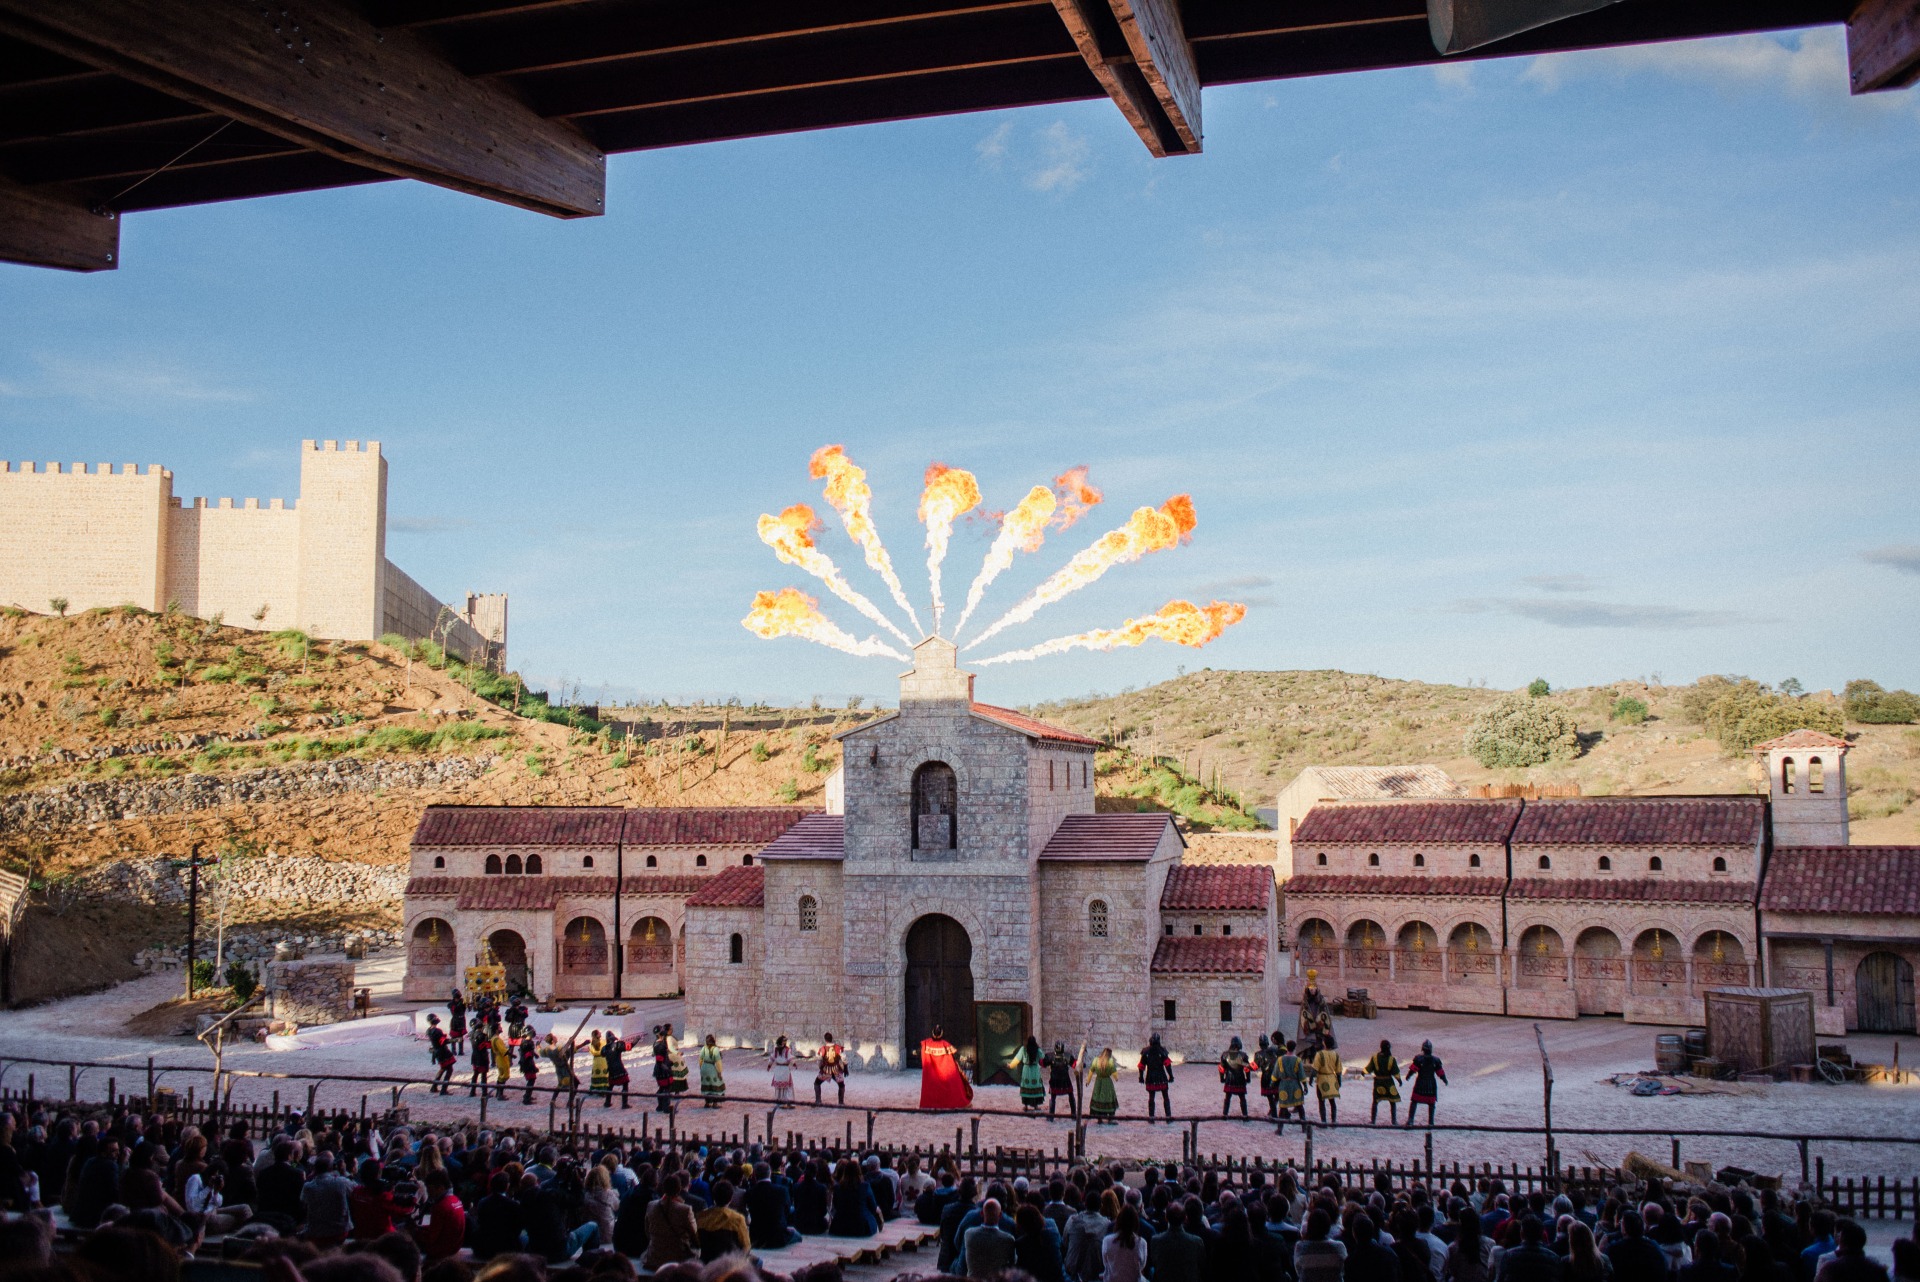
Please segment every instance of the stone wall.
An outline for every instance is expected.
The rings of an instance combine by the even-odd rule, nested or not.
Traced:
[[[495,757],[485,755],[388,761],[345,758],[329,762],[281,766],[219,775],[189,775],[143,783],[104,781],[76,783],[0,797],[0,834],[48,829],[236,805],[320,797],[346,792],[367,792],[393,788],[435,788],[476,779],[493,766]]]
[[[1274,1014],[1267,1007],[1265,975],[1233,975],[1157,974],[1152,977],[1151,1031],[1159,1033],[1168,1050],[1192,1060],[1215,1060],[1225,1050],[1230,1038],[1239,1035],[1249,1055]],[[1221,1020],[1220,1002],[1232,1001],[1232,1020]],[[1176,1018],[1170,1022],[1164,1018],[1164,1002],[1174,1000]]]
[[[762,953],[763,1031],[769,1039],[783,1033],[802,1048],[817,1046],[823,1032],[833,1032],[858,1053],[867,1049],[853,1044],[852,1033],[846,1028],[842,981],[845,911],[844,882],[840,865],[832,861],[780,860],[765,861],[765,887],[759,940],[754,941],[754,951]],[[800,899],[807,894],[817,902],[817,930],[800,931]]]
[[[299,1026],[325,1025],[341,1021],[351,1016],[355,969],[353,962],[317,961],[272,962],[267,968],[268,1008],[270,1019],[287,1021]]]
[[[1041,946],[1045,964],[1043,1003],[1036,1013],[1042,1042],[1064,1039],[1076,1046],[1083,1036],[1093,1048],[1111,1044],[1118,1054],[1135,1052],[1149,1017],[1146,978],[1156,944],[1157,894],[1149,895],[1155,883],[1141,863],[1048,861],[1038,865],[1041,897]],[[1097,898],[1107,903],[1107,938],[1095,938],[1089,934],[1089,904]]]
[[[53,597],[67,598],[70,612],[131,602],[149,610],[164,605],[165,548],[163,515],[171,501],[172,474],[151,464],[141,471],[125,463],[117,473],[110,464],[73,463],[66,471],[56,462],[37,470],[35,463],[0,463],[0,602],[44,613]]]
[[[688,910],[687,945],[687,989],[683,1043],[690,1044],[712,1033],[723,1047],[764,1045],[772,1040],[764,1034],[760,1009],[761,973],[764,945],[759,937],[762,909],[751,907],[727,908],[695,907]],[[742,962],[730,961],[731,937],[737,933],[743,938]]]
[[[298,596],[298,543],[301,513],[274,498],[264,507],[251,497],[236,507],[230,498],[211,502],[197,498],[191,506],[175,506],[168,511],[166,593],[184,612],[206,619],[217,614],[233,626],[275,629],[302,627]],[[257,624],[251,616],[264,604],[268,612]]]

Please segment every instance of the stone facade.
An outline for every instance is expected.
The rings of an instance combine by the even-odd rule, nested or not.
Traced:
[[[1235,1003],[1235,1020],[1256,1031],[1272,1019],[1278,968],[1267,963],[1275,931],[1271,874],[1256,868],[1193,868],[1198,896],[1182,923],[1241,935],[1210,978],[1160,970],[1165,895],[1185,845],[1168,815],[1094,813],[1093,740],[973,700],[972,676],[958,669],[951,643],[931,637],[915,648],[915,669],[902,677],[900,710],[845,733],[839,812],[804,819],[758,854],[752,905],[717,884],[689,901],[689,1036],[711,1033],[733,1043],[765,1044],[783,1033],[805,1050],[833,1032],[864,1068],[887,1069],[909,1064],[926,1029],[913,1003],[940,985],[940,1002],[1003,1003],[1019,1007],[1036,1036],[1111,1046],[1130,1063],[1155,1025],[1162,983],[1184,994],[1203,982]],[[1193,1053],[1217,1054],[1224,1041],[1212,1025],[1182,1036]],[[965,1051],[973,1047],[972,1011],[947,1019],[945,1034]],[[930,926],[956,953],[915,955]],[[1205,888],[1228,882],[1238,889],[1215,905]],[[736,940],[752,955],[736,961]]]
[[[267,966],[268,1012],[270,1019],[286,1021],[299,1026],[325,1025],[341,1021],[351,1016],[355,969],[351,961],[288,961],[271,963]]]
[[[468,595],[460,608],[446,607],[385,558],[387,465],[377,441],[308,441],[302,443],[300,500],[195,499],[188,505],[172,492],[173,473],[152,465],[47,465],[0,463],[0,601],[40,611],[60,597],[74,610],[126,604],[159,611],[171,603],[198,617],[221,616],[228,625],[267,630],[298,628],[323,638],[370,641],[388,633],[442,639],[459,656],[505,663],[506,613],[505,597]]]

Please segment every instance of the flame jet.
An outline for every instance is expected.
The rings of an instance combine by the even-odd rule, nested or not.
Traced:
[[[812,478],[825,479],[824,498],[840,515],[848,535],[863,551],[867,564],[886,584],[894,600],[910,618],[916,631],[923,629],[917,613],[907,597],[871,516],[872,491],[866,480],[866,471],[850,461],[841,445],[828,445],[816,450],[810,460],[809,471]]]
[[[742,620],[743,626],[762,638],[793,636],[812,641],[858,657],[886,656],[909,662],[909,657],[876,637],[858,640],[819,613],[817,600],[790,586],[779,590],[758,592],[748,616]]]
[[[1012,564],[1016,550],[1037,551],[1043,541],[1046,527],[1058,508],[1058,501],[1053,491],[1044,486],[1035,486],[1002,520],[1001,527],[990,547],[970,588],[965,608],[953,632],[956,638],[983,597],[988,586]]]
[[[758,523],[758,535],[783,561],[803,569],[817,577],[839,598],[910,646],[912,642],[873,602],[848,584],[834,562],[814,545],[811,535],[821,525],[811,506],[797,504],[787,508],[778,516],[763,514]]]
[[[1054,478],[1054,489],[1060,506],[1056,526],[1060,530],[1067,529],[1089,510],[1103,501],[1103,492],[1088,482],[1089,468],[1081,464]]]
[[[947,552],[955,519],[980,505],[981,496],[976,479],[972,473],[936,462],[928,466],[918,515],[927,528],[926,545],[929,551],[927,565],[931,591],[934,635],[940,634],[943,610],[941,566]]]
[[[1137,508],[1125,525],[1106,534],[1076,556],[964,648],[970,650],[1005,628],[1029,619],[1042,608],[1095,581],[1113,566],[1132,562],[1151,552],[1175,546],[1187,538],[1197,523],[1190,495],[1182,494],[1172,497],[1158,509],[1147,507]]]
[[[1204,608],[1176,598],[1151,616],[1129,620],[1118,629],[1099,629],[1048,641],[1027,649],[1012,651],[974,661],[977,666],[1029,660],[1078,648],[1109,651],[1122,646],[1138,646],[1150,637],[1197,648],[1219,637],[1226,628],[1244,619],[1246,608],[1243,604],[1215,601]]]

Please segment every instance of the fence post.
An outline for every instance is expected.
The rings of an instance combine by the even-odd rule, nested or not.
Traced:
[[[148,1056],[146,1066],[146,1089],[147,1107],[151,1109],[156,1087],[156,1083],[153,1056]]]
[[[866,1147],[871,1150],[874,1144],[875,1114],[870,1108],[866,1113]]]
[[[1314,1157],[1313,1123],[1306,1120],[1303,1113],[1301,1120],[1304,1132],[1303,1174],[1309,1188],[1313,1187]]]
[[[69,1083],[69,1102],[77,1102],[77,1085],[79,1070],[76,1065],[68,1065]]]
[[[107,1095],[107,1102],[110,1108],[117,1104],[117,1078],[114,1076],[109,1076],[109,1087]]]
[[[1427,1181],[1431,1182],[1433,1178],[1433,1133],[1430,1128],[1425,1135],[1425,1176]]]
[[[1673,1136],[1671,1142],[1671,1165],[1673,1169],[1682,1170],[1680,1153],[1681,1151],[1680,1140],[1678,1136]]]
[[[1803,1136],[1798,1138],[1797,1143],[1799,1152],[1801,1183],[1803,1187],[1807,1184],[1809,1177],[1809,1142],[1808,1137]]]
[[[979,1137],[980,1117],[976,1115],[971,1120],[971,1135],[969,1149],[969,1157],[977,1159],[979,1150]]]

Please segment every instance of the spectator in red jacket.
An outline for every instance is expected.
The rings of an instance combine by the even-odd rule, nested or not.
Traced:
[[[450,1178],[444,1169],[428,1171],[425,1178],[426,1202],[421,1208],[418,1221],[410,1226],[410,1232],[428,1264],[456,1255],[464,1245],[466,1216],[462,1201],[452,1192]]]
[[[405,1216],[411,1209],[397,1202],[384,1184],[382,1164],[377,1160],[370,1158],[360,1162],[357,1182],[349,1196],[351,1227],[350,1237],[357,1241],[368,1241],[394,1231],[395,1214]]]

